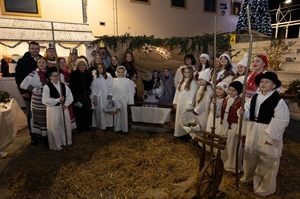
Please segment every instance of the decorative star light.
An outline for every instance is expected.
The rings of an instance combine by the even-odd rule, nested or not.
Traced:
[[[171,55],[169,51],[163,48],[155,46],[149,45],[145,43],[144,47],[143,45],[142,47],[142,51],[148,53],[154,51],[163,57],[163,58],[168,59],[172,56]]]

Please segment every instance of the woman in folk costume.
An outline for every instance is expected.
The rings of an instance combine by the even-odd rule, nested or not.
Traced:
[[[200,66],[197,66],[194,74],[195,79],[198,83],[199,77],[203,71],[207,71],[211,72],[212,70],[212,68],[209,63],[210,57],[208,54],[204,53],[202,54],[201,54],[199,59],[200,61]]]
[[[176,88],[177,88],[177,87],[179,83],[182,79],[183,78],[182,69],[186,67],[186,66],[188,67],[192,67],[193,71],[197,70],[196,69],[196,60],[193,54],[186,54],[184,57],[184,65],[180,66],[176,71],[174,79],[174,84]]]
[[[135,88],[136,86],[134,82],[126,77],[127,73],[126,68],[123,66],[118,66],[116,72],[116,74],[117,78],[114,78],[113,84],[113,88],[114,92],[113,100],[116,101],[121,104],[121,111],[114,115],[114,131],[127,134],[128,132],[128,120],[127,107],[128,103],[130,105],[134,104],[134,100]]]
[[[72,92],[74,100],[73,103],[73,110],[76,121],[77,128],[79,133],[86,131],[87,133],[90,129],[89,130],[89,125],[92,120],[91,101],[90,97],[91,93],[91,89],[90,89],[92,81],[93,81],[92,73],[88,70],[88,65],[85,59],[81,58],[76,60],[74,69],[70,74],[70,79],[69,86]]]
[[[75,67],[75,63],[78,58],[78,52],[76,48],[70,48],[70,53],[67,60],[67,67],[71,72]]]
[[[276,191],[276,179],[280,162],[280,158],[282,154],[283,142],[283,134],[289,122],[290,118],[289,110],[284,100],[280,96],[276,89],[280,87],[281,83],[275,73],[270,72],[266,72],[255,77],[255,82],[257,86],[259,86],[260,91],[255,94],[250,100],[246,101],[244,108],[245,110],[240,109],[238,114],[244,114],[245,118],[249,119],[247,125],[245,149],[243,166],[244,176],[240,179],[243,182],[253,183],[254,193],[260,196],[268,196]]]
[[[196,94],[195,99],[195,105],[194,112],[197,116],[199,125],[201,130],[206,130],[207,120],[212,97],[213,97],[214,92],[211,84],[209,83],[211,78],[209,70],[202,72],[199,77],[199,87]],[[199,136],[202,134],[198,133],[194,133],[197,135],[195,136]]]
[[[45,58],[41,57],[37,59],[37,64],[38,68],[29,74],[23,81],[19,87],[23,89],[32,92],[31,105],[32,118],[31,119],[31,132],[34,133],[33,137],[40,136],[46,138],[47,134],[46,117],[46,107],[42,102],[42,97],[43,87],[47,82],[46,72],[47,70],[47,62]]]
[[[45,86],[44,85],[42,102],[47,106],[47,121],[48,139],[49,149],[58,151],[64,149],[61,147],[72,144],[72,138],[71,123],[69,113],[67,108],[73,101],[73,97],[69,87],[59,81],[58,72],[55,67],[51,67],[47,72],[47,76],[51,79]],[[65,139],[67,134],[67,140]]]
[[[173,103],[176,110],[175,125],[174,132],[174,136],[182,139],[186,141],[191,138],[190,137],[187,133],[181,126],[179,121],[181,115],[185,110],[192,111],[194,107],[195,103],[195,99],[194,97],[196,93],[198,86],[195,80],[194,81],[193,71],[193,67],[189,66],[190,67],[186,66],[185,67],[181,69],[182,77],[182,78],[177,87],[174,98]]]
[[[219,64],[216,69],[216,83],[223,81],[228,82],[226,83],[230,84],[235,73],[234,72],[234,66],[231,61],[230,56],[227,54],[222,54],[219,58]]]
[[[44,52],[44,57],[47,61],[48,68],[49,67],[57,67],[57,64],[56,59],[57,59],[55,50],[55,46],[51,43],[49,43],[48,45],[47,43],[45,54]]]
[[[238,81],[242,83],[243,84],[244,82],[245,74],[247,66],[248,60],[248,53],[245,53],[242,60],[237,64],[237,73],[233,76],[232,81]]]
[[[58,64],[61,71],[61,75],[63,75],[65,83],[64,81],[64,83],[68,86],[69,86],[70,77],[70,73],[71,71],[67,68],[66,63],[66,59],[63,57],[58,57]],[[68,106],[68,109],[70,116],[72,129],[76,129],[77,128],[75,118],[73,114],[73,110],[72,106]],[[62,79],[61,80],[63,83]]]
[[[227,137],[226,143],[226,147],[222,153],[222,159],[224,163],[224,168],[226,171],[230,171],[235,173],[235,169],[236,151],[238,140],[238,132],[239,128],[238,121],[239,118],[237,112],[240,107],[241,107],[242,103],[242,98],[239,96],[242,92],[243,88],[243,84],[239,81],[235,81],[230,83],[228,89],[228,97],[224,98],[222,106],[221,115],[222,129],[221,134]],[[239,159],[238,172],[242,171],[242,157],[243,156],[239,155]],[[242,148],[240,146],[240,153],[242,152]]]
[[[152,77],[150,81],[153,81],[153,84],[151,90],[147,91],[144,91],[144,102],[151,102],[158,103],[160,98],[163,94],[164,90],[164,85],[160,75],[160,71],[157,69],[155,69],[152,74]],[[152,105],[144,105],[147,106],[154,106]]]
[[[106,104],[108,102],[112,103],[113,91],[113,79],[110,75],[110,74],[106,72],[106,68],[103,64],[99,64],[97,69],[93,71],[93,76],[94,78],[91,87],[91,91],[92,107],[93,111],[92,124],[93,127],[102,128],[100,129],[104,130],[108,127],[112,127],[113,125],[113,115],[104,112]]]
[[[216,99],[214,98],[213,97],[210,105],[210,109],[207,121],[206,130],[206,131],[210,132],[212,131],[214,116],[214,106],[216,106],[215,121],[215,133],[217,134],[221,134],[222,127],[221,122],[221,110],[224,98],[227,96],[228,88],[228,83],[226,82],[219,82],[216,86]]]
[[[266,56],[261,54],[256,54],[253,59],[252,66],[253,71],[248,77],[246,87],[246,98],[249,99],[256,93],[258,87],[255,82],[255,77],[265,72],[268,65],[268,61]]]
[[[163,73],[162,79],[164,86],[164,92],[162,96],[159,100],[159,103],[167,103],[171,104],[173,101],[175,93],[175,89],[176,89],[174,85],[174,76],[171,69],[169,68],[165,68],[164,71],[164,75]]]

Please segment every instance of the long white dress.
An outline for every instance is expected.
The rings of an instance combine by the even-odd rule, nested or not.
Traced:
[[[113,125],[113,115],[105,113],[104,111],[106,103],[108,99],[108,96],[113,96],[113,79],[110,74],[107,73],[107,79],[106,79],[100,74],[98,78],[94,73],[94,78],[91,87],[91,98],[92,102],[97,100],[98,105],[96,106],[92,103],[93,112],[92,121],[92,126],[95,127],[100,128],[105,131],[106,127],[112,127]]]
[[[253,183],[254,191],[257,195],[264,196],[270,195],[276,191],[276,178],[282,153],[283,143],[283,134],[289,122],[290,117],[289,110],[283,99],[280,100],[274,110],[274,115],[269,124],[265,124],[251,121],[248,121],[247,125],[245,149],[243,167],[244,175],[241,179],[241,181]],[[260,105],[277,90],[274,90],[265,95],[258,91],[258,96],[256,100],[255,111],[254,113],[256,117],[259,113]],[[250,115],[250,99],[245,104],[245,110],[244,117],[249,119]],[[264,144],[267,140],[271,145]]]
[[[215,133],[220,135],[222,130],[221,119],[220,114],[221,116],[221,110],[224,98],[217,98],[216,103],[216,108],[215,129]],[[206,130],[206,131],[210,132],[212,131],[214,115],[214,105],[215,104],[211,103],[207,121]]]
[[[70,145],[72,144],[72,139],[71,122],[69,113],[68,109],[62,110],[62,105],[58,106],[54,106],[59,102],[59,99],[55,99],[50,97],[50,90],[48,86],[49,85],[45,85],[43,90],[43,94],[42,101],[47,107],[46,109],[47,115],[47,123],[48,137],[49,149],[54,150],[61,150],[62,146],[66,146],[66,144]],[[69,106],[73,101],[73,97],[71,92],[68,86],[66,85],[65,84],[66,90],[65,106]],[[55,84],[53,83],[57,91],[61,94],[60,84]],[[66,140],[64,124],[66,125],[67,143],[66,142]],[[65,121],[64,123],[63,117],[63,113],[65,117]]]
[[[198,102],[200,98],[201,93],[204,88],[203,86],[200,86],[196,94],[196,99],[195,103],[196,103],[194,110],[194,112],[198,114],[197,116],[198,120],[198,124],[200,125],[200,130],[206,130],[207,121],[208,117],[211,100],[213,96],[213,90],[211,86],[207,86],[207,90],[206,90],[204,95],[202,99],[198,104]],[[199,132],[195,132],[195,136],[200,136],[200,134]]]
[[[114,78],[113,83],[113,91],[114,89],[113,99],[121,104],[121,111],[114,115],[114,131],[119,131],[128,132],[128,120],[127,107],[128,103],[130,105],[134,104],[134,100],[135,88],[136,87],[135,83],[131,80],[127,78],[121,78],[117,77],[119,78]]]
[[[190,88],[187,92],[184,88],[188,80],[188,78],[185,78],[184,82],[182,83],[180,91],[179,92],[178,87],[176,90],[173,102],[173,104],[176,104],[176,114],[175,121],[174,136],[176,137],[180,137],[187,134],[187,132],[183,130],[179,122],[180,117],[182,112],[186,110],[187,109],[193,109],[194,107],[195,101],[194,97],[198,86],[195,80],[192,80],[190,84]]]
[[[238,123],[232,123],[231,125],[231,129],[229,129],[229,125],[227,121],[228,117],[228,114],[230,106],[232,105],[236,98],[233,98],[229,97],[227,103],[225,110],[224,117],[222,123],[222,128],[221,133],[222,135],[227,137],[225,149],[222,151],[222,155],[221,157],[224,163],[224,168],[226,171],[230,171],[234,173],[235,173],[236,161],[236,152],[238,140],[238,131],[239,127]],[[242,168],[242,158],[243,160],[242,152],[242,148],[240,144],[239,154],[238,169],[238,173],[241,172]]]

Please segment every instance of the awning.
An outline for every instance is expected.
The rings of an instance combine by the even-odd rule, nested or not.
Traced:
[[[88,24],[79,23],[57,22],[46,21],[36,20],[18,19],[12,18],[0,18],[0,41],[42,41],[49,42],[53,41],[53,35],[55,42],[86,43],[93,41],[95,38],[91,30],[90,29]]]

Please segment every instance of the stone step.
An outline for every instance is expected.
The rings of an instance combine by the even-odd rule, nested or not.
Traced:
[[[276,71],[277,74],[279,79],[283,82],[291,82],[289,81],[300,79],[300,72],[288,71]]]
[[[300,74],[300,61],[294,61],[290,62],[285,62],[281,67],[282,70],[286,72],[299,72]]]

